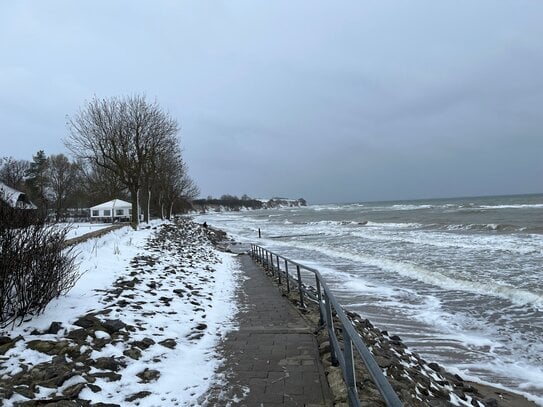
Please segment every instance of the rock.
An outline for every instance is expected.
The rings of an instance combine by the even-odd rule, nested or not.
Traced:
[[[331,351],[330,342],[328,341],[323,341],[323,342],[319,344],[319,351],[321,355],[327,353],[328,353]]]
[[[95,378],[101,378],[106,379],[110,382],[119,381],[122,377],[121,375],[113,372],[96,372],[98,373],[93,373],[89,376],[91,376]]]
[[[0,355],[3,355],[12,348],[14,347],[17,342],[23,339],[24,338],[20,335],[13,339],[9,338],[11,337],[3,336],[2,338],[2,342],[4,342],[0,347]]]
[[[112,357],[101,357],[92,362],[91,362],[95,368],[99,369],[104,370],[118,371],[121,367],[121,363],[120,363]]]
[[[120,320],[118,319],[110,320],[112,319],[106,319],[102,324],[102,325],[106,331],[110,334],[112,334],[126,327],[127,325]]]
[[[86,329],[101,325],[101,321],[92,314],[88,314],[86,315],[81,317],[73,324],[75,325]]]
[[[55,397],[48,399],[32,400],[20,403],[17,403],[17,406],[22,407],[35,407],[39,406],[54,407],[86,407],[91,405],[88,401],[76,399],[77,400],[69,400],[66,396],[60,397]]]
[[[496,399],[492,398],[486,398],[483,400],[483,404],[487,407],[499,407],[498,401]]]
[[[175,340],[173,339],[165,339],[167,340],[160,341],[159,344],[163,346],[168,348],[173,349],[175,348],[177,344]]]
[[[12,341],[11,337],[7,336],[0,336],[0,346],[4,345],[8,343],[12,342]]]
[[[197,340],[201,339],[204,335],[203,333],[193,333],[186,337],[190,340]]]
[[[155,342],[153,339],[149,338],[144,338],[143,340],[139,341],[134,341],[130,343],[132,345],[144,350],[155,344]]]
[[[98,351],[99,351],[103,348],[108,344],[111,343],[111,339],[101,338],[97,338],[96,340],[95,338],[92,344],[92,348]]]
[[[45,333],[48,334],[57,334],[62,327],[62,324],[59,322],[52,322],[49,327]]]
[[[434,370],[434,371],[439,373],[441,371],[441,367],[436,363],[435,363],[431,362],[433,363],[428,363],[428,365],[427,365],[430,369]]]
[[[151,392],[147,391],[141,391],[132,395],[125,398],[125,401],[130,402],[132,402],[138,399],[141,399],[146,397],[152,394]]]
[[[89,331],[88,333],[87,329],[80,328],[71,331],[66,334],[66,337],[75,341],[80,344],[85,343],[88,336],[89,336]]]
[[[458,374],[454,374],[453,376],[455,380],[459,381],[460,382],[464,382],[464,379],[460,376]]]
[[[375,356],[374,358],[375,360],[381,368],[386,368],[390,367],[393,363],[393,361],[389,358],[381,356]]]
[[[12,388],[7,386],[6,384],[2,384],[2,387],[0,387],[0,400],[7,400],[11,398],[13,394],[13,392]]]
[[[0,355],[3,355],[9,350],[15,346],[15,343],[13,342],[8,342],[0,346]]]
[[[13,388],[13,391],[23,396],[24,397],[31,399],[35,397],[35,395],[33,391],[29,388],[26,386],[17,386]]]
[[[45,362],[34,366],[29,372],[29,376],[32,381],[32,384],[42,386],[42,387],[53,388],[59,387],[68,379],[76,375],[71,366],[65,362],[62,364],[53,364]]]
[[[131,359],[138,360],[141,356],[141,352],[138,348],[134,347],[131,347],[131,348],[124,351],[123,352],[124,355],[131,358]]]
[[[479,390],[476,388],[470,385],[465,385],[463,386],[462,387],[462,391],[466,393],[477,394],[479,394]]]
[[[156,381],[160,376],[161,375],[159,371],[146,368],[145,370],[135,375],[140,378],[142,383],[147,383],[152,381]]]
[[[101,391],[103,389],[99,386],[94,384],[88,383],[87,386],[93,393],[97,393]]]
[[[86,387],[86,383],[81,383],[70,386],[63,390],[62,394],[67,397],[71,399],[77,398],[78,397],[80,392]]]
[[[68,347],[69,343],[68,341],[62,341],[34,340],[26,343],[27,348],[52,356],[61,354],[63,350]]]

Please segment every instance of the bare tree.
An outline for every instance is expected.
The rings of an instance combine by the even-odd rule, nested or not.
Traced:
[[[52,202],[55,213],[55,219],[57,223],[67,208],[67,203],[72,196],[76,187],[76,183],[78,176],[78,167],[76,163],[72,163],[66,156],[62,154],[52,155],[48,158],[47,172],[48,184],[49,184],[48,193],[51,202]]]
[[[5,183],[11,187],[23,191],[25,188],[25,175],[30,167],[30,162],[26,160],[17,160],[12,157],[5,157],[1,160],[0,171],[0,179]]]
[[[177,122],[166,114],[157,103],[148,103],[143,96],[138,95],[131,97],[104,99],[95,98],[89,102],[73,117],[68,119],[69,136],[65,142],[66,146],[77,156],[109,171],[116,175],[130,193],[132,206],[132,224],[136,229],[139,222],[139,193],[144,180],[145,170],[148,165],[157,155],[163,145],[174,139],[178,131]]]
[[[88,201],[93,205],[102,202],[110,200],[115,198],[128,199],[128,192],[126,187],[120,180],[116,174],[102,167],[89,163],[84,166],[84,174],[82,182],[84,191],[83,194],[87,196]]]
[[[156,172],[156,178],[154,182],[155,194],[158,198],[158,208],[161,218],[172,218],[174,205],[178,204],[182,204],[195,198],[199,194],[199,190],[195,183],[188,175],[188,168],[182,157],[182,153],[178,144],[169,147],[161,156],[161,160],[157,163]]]

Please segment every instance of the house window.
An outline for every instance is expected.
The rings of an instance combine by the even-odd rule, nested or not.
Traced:
[[[92,210],[92,216],[94,217],[98,217],[99,215],[99,210]]]
[[[129,215],[132,215],[132,210],[130,207],[128,210]]]
[[[122,209],[117,209],[115,213],[116,213],[116,216],[124,216],[124,210]]]
[[[104,210],[104,216],[107,217],[111,216],[111,210]]]

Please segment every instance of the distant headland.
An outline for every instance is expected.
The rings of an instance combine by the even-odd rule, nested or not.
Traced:
[[[294,199],[275,197],[270,199],[252,198],[244,195],[240,198],[236,196],[224,195],[217,199],[210,197],[206,199],[197,199],[192,201],[193,210],[202,213],[212,212],[268,209],[287,207],[300,207],[307,206],[307,201],[302,198]]]

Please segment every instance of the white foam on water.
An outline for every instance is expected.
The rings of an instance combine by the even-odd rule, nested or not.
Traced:
[[[332,249],[314,244],[309,244],[301,242],[291,242],[285,243],[281,242],[282,245],[294,246],[309,250],[314,250],[331,257],[338,257],[351,260],[360,264],[376,267],[386,272],[390,272],[447,290],[457,290],[476,294],[489,295],[506,299],[516,304],[523,305],[533,305],[543,310],[543,293],[523,289],[519,289],[496,280],[488,280],[482,281],[468,280],[459,275],[452,277],[444,274],[438,271],[428,269],[410,262],[393,260],[382,257],[362,255],[336,249]]]
[[[482,379],[480,374],[481,366],[479,363],[459,363],[454,365],[446,366],[451,373],[455,373],[468,380],[514,392],[523,396],[539,405],[543,406],[543,368],[519,361],[504,361],[497,358],[484,364],[484,368],[499,377],[506,378],[514,378],[516,389],[511,386],[506,386],[495,381],[490,381]]]
[[[352,276],[346,275],[341,281],[340,283],[334,286],[334,290],[340,292],[350,292],[360,294],[360,293],[369,294],[376,294],[380,296],[388,297],[392,298],[400,296],[400,289],[389,286],[376,285],[367,281],[362,280],[359,276],[354,277]],[[323,277],[330,275],[330,277],[334,277],[338,274],[327,273],[323,273]],[[412,290],[405,289],[402,291],[414,293]],[[320,271],[320,266],[314,266]]]
[[[489,209],[532,209],[543,208],[543,204],[520,204],[518,205],[481,205],[480,208]]]
[[[413,205],[407,204],[409,205],[396,204],[398,205],[393,205],[389,208],[393,210],[401,210],[399,211],[413,210],[428,209],[433,208],[433,205]]]
[[[351,232],[353,236],[369,240],[380,241],[390,241],[412,243],[414,244],[446,248],[461,248],[480,251],[485,250],[494,252],[499,251],[506,251],[524,254],[537,253],[543,253],[543,235],[529,235],[520,237],[512,235],[510,236],[500,236],[453,234],[445,232],[422,230],[396,231],[398,230],[387,231],[387,227],[396,228],[396,225],[385,225],[381,230],[359,228]],[[368,226],[380,226],[380,225],[368,221]],[[404,228],[415,227],[414,223],[407,226],[401,226]]]

